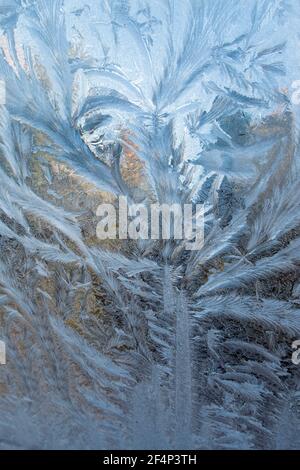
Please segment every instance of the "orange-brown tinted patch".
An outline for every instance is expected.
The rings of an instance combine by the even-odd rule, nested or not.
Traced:
[[[121,164],[121,173],[124,180],[129,186],[144,187],[145,189],[144,167],[144,163],[140,159],[137,154],[138,149],[137,145],[132,142],[129,135],[126,134],[122,136],[124,141],[129,144],[127,145],[129,146],[123,145],[123,158]]]

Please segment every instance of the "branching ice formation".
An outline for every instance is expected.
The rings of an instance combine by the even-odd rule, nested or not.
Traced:
[[[295,435],[300,423],[300,369],[291,362],[293,340],[300,338],[299,285],[300,248],[299,109],[291,101],[292,83],[300,72],[294,52],[299,48],[299,16],[297,0],[164,0],[160,1],[112,0],[0,0],[0,79],[5,81],[6,99],[0,110],[0,339],[6,342],[7,364],[0,366],[0,448],[125,448],[180,449],[299,448]],[[119,240],[100,242],[96,237],[96,207],[103,201],[115,201],[120,194],[137,203],[205,203],[205,246],[197,252],[186,251],[182,240]]]

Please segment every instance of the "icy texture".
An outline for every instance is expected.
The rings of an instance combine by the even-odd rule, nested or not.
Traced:
[[[293,340],[300,338],[299,285],[300,249],[299,111],[293,83],[300,78],[298,61],[300,16],[298,0],[99,0],[0,0],[0,79],[6,82],[6,102],[0,106],[0,339],[6,342],[7,364],[0,366],[0,448],[109,448],[192,449],[299,448],[300,404],[300,367],[291,362]],[[180,241],[117,241],[102,243],[96,237],[96,208],[101,201],[115,201],[120,194],[135,202],[206,203],[205,246],[198,252],[188,252]]]

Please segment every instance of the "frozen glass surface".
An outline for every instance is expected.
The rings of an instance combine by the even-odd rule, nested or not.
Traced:
[[[296,449],[300,447],[300,359],[298,355],[300,332],[300,234],[299,135],[300,103],[300,15],[298,0],[0,0],[0,347],[0,449]],[[155,237],[148,224],[154,207],[177,207],[178,213],[169,216],[174,226]],[[188,230],[180,218],[185,206],[200,213],[202,233],[199,244],[184,238]]]

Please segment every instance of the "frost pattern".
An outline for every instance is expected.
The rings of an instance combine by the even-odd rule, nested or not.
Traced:
[[[291,362],[291,343],[300,337],[300,257],[299,108],[291,99],[293,81],[300,78],[295,51],[300,50],[298,0],[162,0],[158,1],[0,0],[0,79],[6,82],[6,102],[1,104],[0,133],[0,339],[6,342],[7,366],[0,366],[0,448],[159,449],[243,449],[300,448],[295,432],[300,426],[300,369]],[[99,241],[95,235],[97,206],[104,201],[115,202],[120,194],[137,203],[205,203],[205,246],[198,252],[187,252],[182,241]]]

